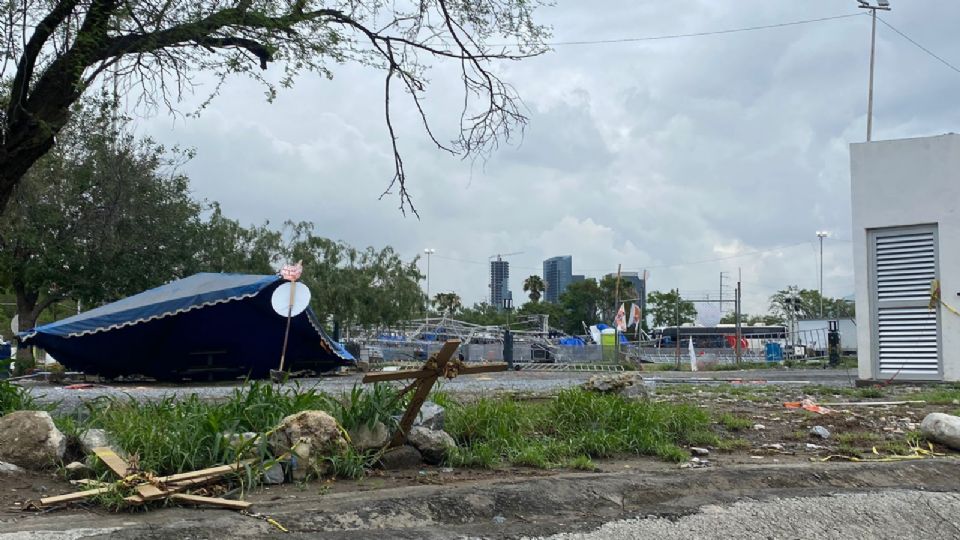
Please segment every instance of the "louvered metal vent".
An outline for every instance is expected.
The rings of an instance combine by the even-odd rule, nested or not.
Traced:
[[[906,376],[936,377],[940,371],[940,361],[937,310],[928,308],[932,280],[937,277],[936,231],[929,228],[892,231],[879,231],[874,234],[874,300],[877,325],[874,335],[879,371],[883,374],[899,373]]]

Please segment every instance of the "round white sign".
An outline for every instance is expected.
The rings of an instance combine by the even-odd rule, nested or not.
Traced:
[[[303,312],[308,306],[311,298],[311,294],[309,288],[301,282],[285,282],[278,287],[274,292],[271,299],[271,303],[275,312],[284,317],[288,315],[295,316]]]

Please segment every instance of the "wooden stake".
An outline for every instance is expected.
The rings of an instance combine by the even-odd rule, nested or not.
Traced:
[[[171,499],[194,504],[210,505],[235,510],[247,510],[251,506],[250,502],[213,497],[208,497],[188,494],[176,493],[170,496]]]

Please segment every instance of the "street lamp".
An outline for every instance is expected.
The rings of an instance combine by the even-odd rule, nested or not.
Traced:
[[[872,10],[872,23],[871,42],[870,65],[868,93],[867,137],[865,141],[870,142],[872,139],[872,127],[873,95],[874,66],[875,56],[875,38],[876,30],[877,10],[891,11],[891,8],[888,0],[877,0],[877,5],[873,5],[867,0],[858,0],[859,8]]]
[[[426,316],[427,324],[429,327],[429,322],[430,318],[429,316],[430,294],[430,257],[436,250],[432,248],[426,248],[423,250],[427,257],[426,291],[427,301],[426,312]]]
[[[819,238],[820,248],[820,266],[819,289],[820,303],[819,310],[821,320],[823,317],[823,239],[829,236],[829,231],[817,231],[815,235]]]

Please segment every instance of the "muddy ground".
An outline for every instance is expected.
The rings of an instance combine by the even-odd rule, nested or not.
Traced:
[[[931,448],[917,436],[918,424],[928,412],[956,413],[960,402],[950,399],[952,388],[925,403],[865,405],[871,403],[929,398],[928,388],[892,387],[865,390],[839,386],[725,382],[658,384],[653,399],[694,404],[709,412],[722,441],[697,462],[673,463],[637,456],[595,461],[595,471],[545,470],[506,466],[492,470],[458,469],[425,466],[402,471],[373,471],[360,481],[335,480],[267,487],[244,494],[255,512],[274,518],[296,535],[308,536],[323,532],[323,538],[443,538],[467,536],[506,538],[592,529],[607,521],[640,515],[687,515],[704,504],[795,495],[808,496],[902,488],[955,491],[960,475],[955,452],[934,444],[931,450],[942,455],[912,461],[882,462]],[[287,536],[260,519],[217,510],[161,508],[149,512],[113,514],[89,504],[39,514],[20,511],[26,500],[76,490],[54,474],[0,475],[0,531],[17,534],[0,538],[67,538],[35,531],[75,530],[68,538],[202,538]],[[832,409],[826,414],[786,408],[784,402],[811,399]],[[826,440],[809,432],[818,425],[831,432]],[[523,393],[522,398],[544,399],[546,395]]]

